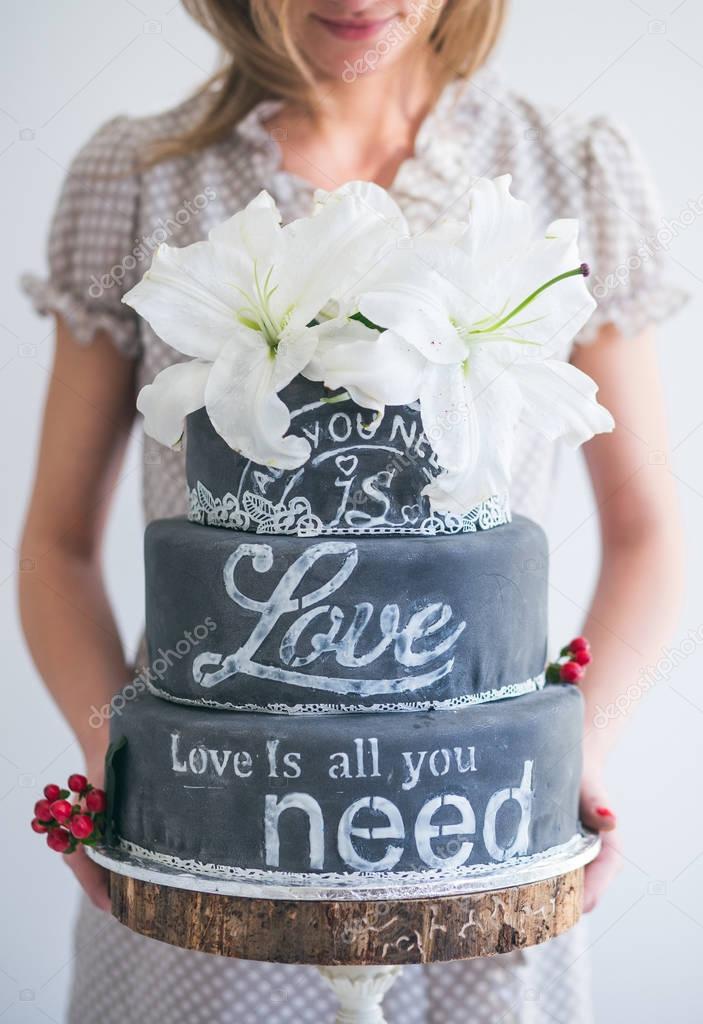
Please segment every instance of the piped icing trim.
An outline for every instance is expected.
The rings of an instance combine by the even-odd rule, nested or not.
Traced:
[[[509,684],[479,693],[471,693],[443,700],[431,700],[396,703],[358,704],[345,705],[332,703],[302,703],[289,705],[278,703],[261,704],[252,702],[240,704],[206,698],[189,698],[177,697],[147,681],[148,689],[153,695],[175,703],[190,706],[205,706],[222,710],[290,715],[359,713],[412,712],[435,710],[457,710],[464,707],[506,699],[541,690],[545,684],[545,675],[542,673],[521,682]]]
[[[598,836],[578,832],[567,842],[538,853],[509,859],[500,863],[466,865],[446,870],[328,873],[270,871],[207,863],[150,850],[118,837],[112,849],[89,850],[92,858],[119,873],[197,891],[210,891],[251,898],[305,900],[411,899],[492,890],[531,882],[565,873],[593,859],[599,848]]]
[[[241,531],[265,534],[307,536],[351,536],[419,534],[427,536],[446,534],[468,533],[491,529],[511,522],[509,502],[506,496],[491,496],[461,517],[448,513],[432,512],[419,522],[400,522],[368,527],[355,527],[326,523],[314,513],[309,500],[302,495],[276,504],[246,490],[241,498],[230,492],[217,497],[200,481],[187,491],[189,521],[204,525],[225,527]]]

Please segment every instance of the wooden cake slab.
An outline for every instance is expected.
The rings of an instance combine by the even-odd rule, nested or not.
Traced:
[[[227,880],[190,874],[114,849],[92,848],[89,855],[109,870],[113,916],[136,932],[174,945],[228,957],[283,963],[358,966],[427,963],[487,956],[542,943],[573,926],[581,914],[584,866],[598,854],[599,836],[585,832],[562,856],[507,869],[497,864],[496,870],[464,883],[462,891],[393,893],[384,899],[383,891],[363,891],[333,899],[317,896],[305,889],[271,890],[271,897],[255,888],[248,896]]]
[[[596,856],[601,842],[596,835],[586,834],[578,852],[540,869],[552,875],[528,880],[540,871],[507,874],[504,888],[482,888],[476,884],[472,892],[405,899],[270,899],[217,892],[217,881],[149,867],[128,855],[92,848],[90,856],[109,869],[112,912],[119,921],[140,934],[184,948],[232,958],[316,966],[340,1000],[337,1024],[383,1024],[382,1000],[404,966],[490,956],[543,943],[572,927],[581,915],[585,864]]]
[[[489,892],[410,900],[345,902],[255,899],[181,889],[111,873],[112,912],[123,924],[140,933],[180,947],[224,956],[281,963],[360,966],[417,964],[488,956],[541,943],[573,927],[581,913],[584,868],[580,867],[551,879]]]

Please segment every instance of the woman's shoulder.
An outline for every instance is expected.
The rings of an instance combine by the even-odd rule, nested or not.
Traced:
[[[453,135],[463,141],[465,173],[493,177],[503,174],[513,175],[512,193],[530,203],[542,227],[563,216],[579,220],[581,249],[592,268],[592,291],[600,304],[578,341],[592,340],[603,323],[616,323],[625,335],[635,335],[648,324],[666,318],[682,303],[683,293],[667,283],[662,214],[657,190],[646,159],[631,133],[618,116],[608,111],[582,117],[571,105],[539,101],[509,86],[494,69],[483,69],[460,95],[455,107]]]
[[[606,237],[611,241],[609,255],[621,255],[635,245],[640,236],[655,230],[660,217],[658,197],[647,162],[629,130],[609,111],[584,117],[568,106],[537,100],[508,86],[494,71],[480,74],[461,95],[455,109],[455,136],[467,140],[466,173],[475,174],[480,153],[480,176],[512,175],[512,194],[529,202],[543,226],[557,218],[577,218],[581,223],[582,235],[591,245]]]
[[[568,106],[540,100],[514,88],[493,68],[484,68],[459,91],[453,117],[461,134],[466,133],[488,149],[500,165],[500,172],[510,171],[510,164],[531,164],[538,170],[561,166],[561,175],[586,177],[596,163],[626,169],[629,163],[644,171],[644,161],[631,133],[618,116],[606,111],[584,117]]]
[[[80,148],[72,162],[72,170],[79,173],[100,175],[106,170],[114,178],[123,173],[138,172],[142,158],[154,146],[164,140],[176,137],[192,129],[204,115],[208,101],[207,94],[200,93],[165,111],[139,116],[121,114],[113,117],[99,126]]]
[[[130,355],[140,355],[141,347],[136,316],[120,299],[138,281],[157,243],[155,232],[159,225],[157,210],[149,209],[146,225],[139,217],[145,195],[141,159],[150,145],[161,139],[187,129],[199,115],[203,98],[197,97],[162,114],[140,117],[116,116],[105,123],[79,148],[65,177],[54,211],[48,242],[49,278],[27,274],[22,283],[40,313],[61,313],[78,342],[89,343],[99,329],[107,331],[121,350]]]

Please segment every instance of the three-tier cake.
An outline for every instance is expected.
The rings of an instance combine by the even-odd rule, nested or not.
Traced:
[[[108,847],[143,864],[193,877],[239,895],[345,899],[372,892],[382,897],[456,892],[482,874],[509,879],[517,866],[556,860],[579,841],[578,804],[582,702],[577,687],[545,684],[548,554],[543,530],[523,516],[510,516],[506,495],[496,495],[460,517],[433,511],[421,491],[441,470],[423,434],[417,405],[389,408],[382,418],[300,376],[282,392],[296,433],[310,441],[311,458],[293,471],[258,465],[231,450],[201,408],[187,420],[188,517],[153,522],[145,535],[148,658],[168,666],[156,683],[112,715],[108,768],[111,805]]]
[[[561,357],[593,309],[573,221],[556,221],[539,233],[528,206],[510,195],[510,177],[476,181],[463,200],[464,222],[447,215],[416,235],[393,198],[374,183],[350,182],[329,193],[316,191],[311,215],[286,223],[267,192],[185,249],[160,246],[145,277],[124,298],[164,341],[187,358],[168,365],[138,396],[147,434],[178,448],[185,422],[189,518],[152,522],[146,533],[146,628],[152,692],[123,702],[111,722],[109,847],[138,871],[169,878],[169,883],[248,896],[330,900],[451,893],[516,884],[518,878],[557,876],[580,843],[578,809],[582,704],[577,688],[545,685],[548,554],[540,527],[508,510],[514,434],[519,423],[575,446],[614,426],[611,415],[596,402],[597,384]]]

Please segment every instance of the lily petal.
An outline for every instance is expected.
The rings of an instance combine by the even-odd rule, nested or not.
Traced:
[[[205,402],[208,414],[216,430],[231,447],[256,463],[288,469],[296,468],[304,463],[310,454],[310,444],[301,437],[285,436],[290,427],[291,419],[289,411],[277,392],[299,372],[301,359],[307,361],[310,353],[306,350],[296,358],[294,344],[279,344],[278,354],[256,338],[245,340],[240,337],[225,347],[214,364],[206,385]]]
[[[172,448],[180,448],[186,416],[202,407],[205,402],[205,386],[213,364],[200,360],[192,360],[168,366],[157,375],[152,383],[142,388],[137,399],[137,408],[144,415],[144,431],[160,443]]]
[[[533,218],[529,204],[515,198],[510,192],[511,176],[506,174],[494,179],[479,178],[475,180],[467,195],[468,223],[457,244],[472,262],[480,277],[491,276],[500,268],[522,254],[531,243],[533,232]]]
[[[312,329],[317,335],[318,343],[315,353],[302,374],[309,379],[323,382],[328,389],[345,388],[355,403],[382,413],[385,407],[409,404],[418,399],[426,360],[402,338],[388,331],[380,333],[356,321],[342,319],[330,321]]]
[[[281,228],[281,216],[274,199],[263,189],[257,197],[244,208],[226,221],[210,230],[208,237],[211,242],[233,248],[239,252],[246,253],[250,260],[266,270],[274,261],[276,247],[280,238]]]
[[[207,242],[198,242],[181,249],[161,245],[155,255],[151,266],[140,282],[125,295],[122,300],[144,317],[162,340],[185,355],[213,360],[232,337],[238,323],[231,303],[235,296],[223,262],[224,250]]]
[[[462,516],[482,501],[494,495],[507,495],[509,490],[515,431],[522,404],[519,388],[511,375],[493,367],[467,375],[465,383],[465,403],[471,408],[474,421],[471,457],[461,469],[445,471],[426,486],[423,492],[428,497],[434,509]]]
[[[287,268],[286,277],[278,280],[273,302],[278,316],[289,319],[291,325],[300,327],[310,322],[331,299],[343,306],[364,287],[364,282],[373,271],[382,253],[397,240],[397,230],[370,201],[351,192],[323,203],[313,217],[302,218],[282,228],[280,256],[282,266]]]
[[[440,274],[417,252],[406,249],[396,249],[387,251],[374,272],[367,289],[361,295],[359,305],[361,313],[372,322],[401,336],[430,361],[445,364],[461,362],[466,357],[466,349],[450,319],[450,311],[455,299],[448,295],[449,289],[454,289],[454,283]]]
[[[315,214],[319,213],[324,206],[331,205],[348,196],[354,196],[363,207],[385,222],[398,238],[409,237],[410,233],[406,218],[398,205],[386,190],[374,183],[365,181],[351,181],[332,191],[317,189],[314,194]]]
[[[424,433],[437,456],[439,464],[445,469],[455,471],[463,470],[475,460],[480,442],[480,438],[475,406],[470,389],[467,385],[465,368],[461,364],[443,365],[427,364],[420,393],[421,414]]]
[[[524,398],[522,420],[551,440],[561,438],[570,446],[577,447],[598,433],[611,432],[615,425],[611,413],[596,401],[597,385],[590,377],[572,365],[558,360],[549,359],[542,362],[527,362],[518,364],[516,376]]]
[[[528,358],[532,355],[546,356],[564,351],[597,306],[589,292],[583,276],[578,275],[561,281],[541,293],[497,335],[505,339],[520,338],[542,346],[542,350],[525,348],[523,355]],[[521,259],[508,268],[499,285],[504,291],[506,309],[511,310],[546,282],[563,273],[575,269],[580,263],[577,243],[578,225],[575,220],[562,220],[551,223],[545,237],[534,242]]]

